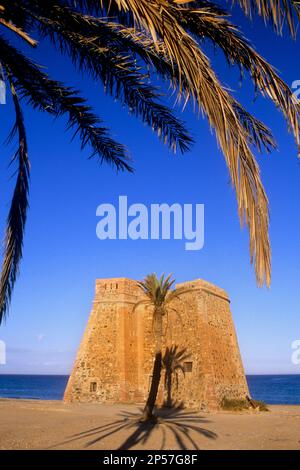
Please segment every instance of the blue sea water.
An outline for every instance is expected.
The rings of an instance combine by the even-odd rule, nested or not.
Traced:
[[[249,375],[247,378],[250,394],[254,399],[261,400],[269,404],[291,404],[300,405],[300,375]]]
[[[5,398],[39,399],[46,400],[61,400],[68,380],[68,376],[58,375],[4,375],[0,374],[0,397]]]
[[[68,376],[42,375],[2,375],[0,377],[0,398],[7,398],[39,399],[48,400],[61,400],[67,383]],[[300,405],[300,375],[248,375],[247,378],[251,396],[255,399],[264,401],[269,404],[296,404]]]

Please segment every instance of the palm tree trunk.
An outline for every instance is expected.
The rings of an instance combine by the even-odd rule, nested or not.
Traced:
[[[158,314],[156,320],[156,342],[155,359],[153,368],[151,384],[149,393],[147,401],[145,407],[143,411],[142,421],[146,421],[150,420],[154,418],[153,412],[157,396],[160,383],[162,366],[162,315]]]
[[[143,413],[142,420],[145,421],[152,419],[154,417],[153,412],[158,392],[160,382],[161,374],[161,367],[162,355],[161,351],[156,353],[151,384],[151,385],[148,397]]]

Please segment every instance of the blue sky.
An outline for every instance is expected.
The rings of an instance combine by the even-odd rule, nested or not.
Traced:
[[[70,142],[71,134],[65,130],[65,119],[53,120],[24,106],[32,168],[30,204],[21,272],[15,289],[8,319],[0,328],[0,338],[7,344],[7,366],[0,366],[0,373],[69,373],[90,311],[96,278],[119,277],[141,278],[149,272],[172,272],[178,282],[199,278],[215,283],[228,291],[246,373],[300,373],[300,366],[291,363],[291,342],[300,338],[299,275],[300,258],[299,237],[300,166],[292,136],[288,134],[284,120],[271,103],[259,97],[254,102],[254,90],[248,78],[239,88],[238,71],[228,68],[221,53],[216,54],[208,47],[214,65],[221,79],[247,107],[272,128],[281,149],[270,155],[257,156],[270,201],[271,221],[270,231],[273,257],[272,288],[257,289],[254,273],[249,261],[247,229],[240,231],[235,196],[223,158],[205,120],[198,120],[188,108],[182,115],[197,141],[189,154],[173,156],[160,142],[154,134],[103,93],[102,86],[77,73],[66,59],[60,57],[45,43],[35,52],[29,52],[40,62],[46,63],[53,77],[67,81],[82,91],[99,114],[112,129],[113,135],[128,146],[134,160],[135,174],[116,174],[109,166],[100,166],[96,159],[88,160],[88,151],[81,151],[77,140]],[[201,251],[185,251],[183,241],[119,240],[100,241],[96,236],[96,207],[102,203],[116,203],[119,195],[127,195],[129,203],[205,203],[205,245]],[[300,78],[299,42],[278,38],[259,21],[252,25],[236,10],[235,18],[258,49],[280,72],[288,84]],[[3,234],[13,181],[11,177],[13,171],[8,165],[14,146],[1,146],[0,177],[1,192],[0,227]],[[1,129],[1,143],[5,140],[13,121],[13,114],[9,103],[0,107]]]

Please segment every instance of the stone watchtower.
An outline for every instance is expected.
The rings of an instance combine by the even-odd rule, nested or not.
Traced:
[[[164,350],[171,352],[171,361],[166,361],[171,367],[163,372],[158,400],[160,404],[167,402],[178,403],[198,409],[217,409],[223,398],[243,399],[249,394],[229,305],[230,301],[225,291],[203,280],[196,280],[177,285],[185,288],[185,292],[175,302],[166,322],[164,337]],[[96,279],[96,293],[91,313],[63,399],[68,402],[139,403],[144,402],[148,394],[154,358],[154,345],[151,310],[140,307],[135,308],[137,302],[144,297],[136,281],[124,278]],[[172,367],[172,352],[177,354],[175,360],[177,367]],[[166,381],[165,374],[169,374]]]

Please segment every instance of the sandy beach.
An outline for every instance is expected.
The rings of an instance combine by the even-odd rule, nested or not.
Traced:
[[[153,450],[162,449],[300,449],[300,406],[269,406],[270,412],[235,412],[197,413],[186,410],[161,410],[161,422],[156,425],[144,425],[136,422],[140,412],[139,407],[131,405],[65,404],[59,401],[22,400],[0,399],[0,449],[141,449]]]

